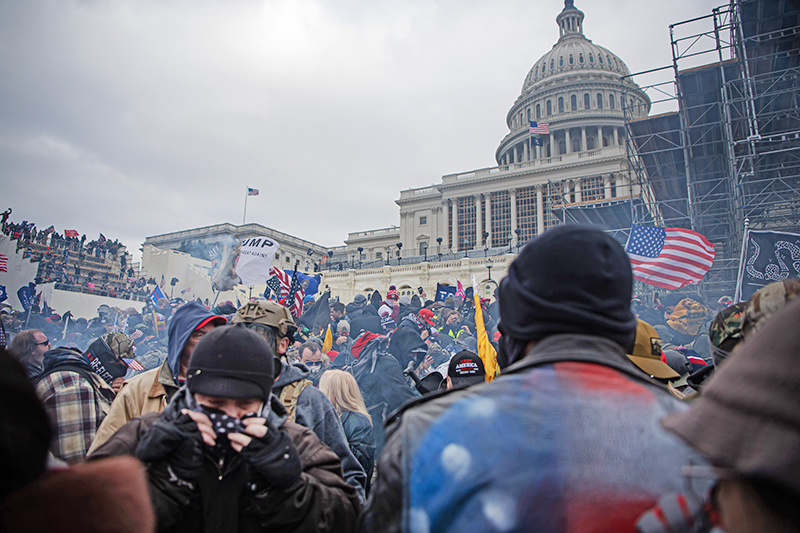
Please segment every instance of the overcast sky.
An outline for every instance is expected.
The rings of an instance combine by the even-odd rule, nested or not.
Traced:
[[[559,38],[555,19],[564,2],[537,0],[219,0],[0,0],[0,210],[13,207],[12,221],[33,220],[40,228],[75,229],[92,240],[101,232],[126,244],[135,255],[146,236],[226,222],[241,224],[246,186],[260,189],[261,195],[248,200],[247,219],[325,246],[341,245],[349,232],[399,225],[399,190],[439,183],[442,175],[495,165],[494,152],[507,130],[504,119],[533,63]],[[575,0],[585,15],[585,36],[619,55],[634,73],[671,63],[669,24],[709,13],[717,3],[706,0]]]

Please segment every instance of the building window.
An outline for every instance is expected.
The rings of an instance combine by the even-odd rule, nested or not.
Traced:
[[[492,192],[490,197],[491,205],[491,219],[490,238],[492,247],[497,247],[509,245],[509,235],[511,232],[511,216],[510,197],[508,191]]]
[[[550,71],[555,70],[555,63],[554,59],[551,59],[550,66]]]
[[[584,109],[586,110],[590,109],[590,97],[588,93],[585,93],[584,96]]]
[[[519,118],[519,126],[522,126],[524,119],[524,114],[521,112],[520,111]]]
[[[577,96],[575,95],[571,95],[571,110],[573,111],[577,111]]]
[[[563,56],[561,56],[559,62],[559,66],[563,67],[564,65],[564,61]]]
[[[546,108],[547,114],[549,117],[552,113],[552,103],[549,99],[546,103]]]
[[[564,101],[563,97],[559,97],[558,102],[558,107],[559,113],[563,113],[564,111]]]
[[[603,109],[603,98],[601,93],[597,93],[596,97],[597,103],[597,108],[599,109]]]
[[[581,178],[581,201],[594,201],[603,199],[604,195],[604,190],[602,177],[599,176],[595,177]]]
[[[566,141],[562,139],[562,140],[559,141],[559,155],[567,153],[566,152]]]
[[[595,148],[595,141],[594,137],[587,137],[587,150],[594,150]]]
[[[539,68],[538,65],[535,69],[534,77],[537,79],[538,79]]]
[[[451,201],[448,205],[448,249],[453,249],[453,206]]]
[[[593,54],[590,53],[589,56],[589,61],[590,63],[594,63],[594,59]]]
[[[575,186],[574,182],[570,181],[569,183],[568,181],[568,202],[571,203],[576,203],[576,193]]]
[[[427,254],[428,244],[428,243],[423,241],[419,243],[419,255],[425,256]]]
[[[626,96],[622,95],[620,97],[620,105],[621,109],[625,109],[625,97]]]
[[[602,64],[603,64],[603,58],[601,54],[600,56],[598,56],[599,63]]]
[[[476,237],[475,233],[476,229],[476,207],[474,197],[470,196],[458,198],[458,241],[455,248],[460,251],[473,249],[475,247]]]
[[[484,201],[483,197],[480,201],[481,211],[479,215],[483,225],[486,219],[486,210],[487,204],[490,200],[489,196],[486,196]],[[483,235],[478,236],[480,245],[486,244],[486,240],[483,237]],[[483,229],[485,231],[489,231],[487,227],[484,226]]]
[[[574,64],[574,58],[572,54],[570,54],[569,57],[569,64],[572,65]]]
[[[536,235],[537,231],[536,195],[535,186],[518,189],[516,197],[517,209],[517,226],[520,231],[519,238],[519,243],[524,243],[528,241]]]
[[[536,116],[537,120],[541,118],[541,108],[540,104],[537,104],[536,107]]]
[[[617,192],[616,179],[612,176],[609,181],[611,198],[615,198],[617,196]]]
[[[420,226],[427,225],[427,216],[423,216],[419,217],[419,224]]]
[[[274,258],[277,260],[280,260],[280,253],[276,251],[275,254]]]
[[[546,190],[546,194],[544,194],[544,220],[545,230],[558,224],[561,219],[553,212],[560,212],[562,208],[564,190],[563,189],[563,182],[548,182]]]
[[[379,260],[382,259],[382,252],[379,251],[375,253],[375,258]]]
[[[529,107],[527,110],[527,118],[529,122],[531,119],[531,110]]]
[[[614,108],[615,110],[615,98],[613,93],[609,95],[609,108],[613,110]]]
[[[582,53],[580,54],[579,55],[579,63],[583,64],[584,62],[584,57]]]
[[[288,263],[290,263],[290,257],[288,256],[285,257],[285,262]]]
[[[580,144],[581,140],[580,138],[576,136],[571,139],[572,147],[572,151],[575,152],[579,152],[581,149]]]
[[[602,139],[602,146],[604,147],[608,146],[608,137],[603,136]]]

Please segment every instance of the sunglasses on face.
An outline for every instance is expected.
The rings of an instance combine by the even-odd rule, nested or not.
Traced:
[[[50,342],[47,338],[45,341],[36,343],[37,346],[43,346],[50,345]]]
[[[316,367],[316,366],[320,366],[322,365],[322,361],[310,361],[303,363],[307,366]]]

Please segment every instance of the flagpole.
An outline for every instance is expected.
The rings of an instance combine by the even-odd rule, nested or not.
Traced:
[[[245,198],[244,207],[243,220],[242,225],[245,225],[246,212],[247,200],[248,195],[249,191],[249,187],[246,187],[246,194]]]
[[[744,222],[744,229],[740,259],[740,263],[737,275],[737,282],[734,297],[734,303],[740,303],[742,294],[743,284],[743,274],[744,262],[748,245],[749,229],[749,220],[747,217]]]

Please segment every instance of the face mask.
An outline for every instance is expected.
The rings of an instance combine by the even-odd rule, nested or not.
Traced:
[[[202,413],[209,417],[214,431],[217,436],[214,447],[206,447],[212,456],[218,457],[233,451],[228,435],[231,433],[245,433],[245,426],[241,420],[257,416],[259,416],[255,413],[250,413],[242,417],[242,419],[229,416],[222,410],[201,405],[199,405],[197,411]],[[259,414],[263,408],[263,403],[258,410]]]

